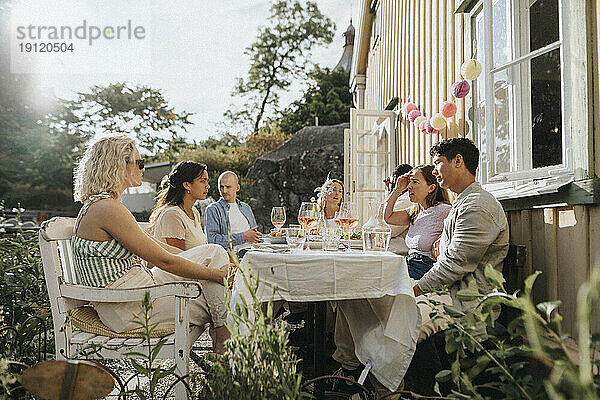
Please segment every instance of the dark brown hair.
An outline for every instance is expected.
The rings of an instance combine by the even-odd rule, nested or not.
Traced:
[[[448,193],[445,189],[441,188],[436,178],[433,174],[434,166],[430,164],[423,164],[425,165],[420,165],[414,168],[411,172],[419,171],[425,179],[427,185],[435,185],[435,189],[426,196],[426,203],[429,208],[440,203],[450,204]],[[410,222],[412,223],[416,217],[423,209],[420,204],[414,204],[409,212]]]
[[[449,161],[453,160],[458,154],[460,154],[468,171],[475,176],[478,167],[479,159],[479,150],[471,140],[467,138],[450,138],[442,141],[432,146],[430,150],[430,154],[432,157],[439,156],[443,156]]]
[[[160,190],[156,197],[156,203],[149,219],[152,229],[161,211],[168,206],[177,206],[183,203],[183,197],[186,191],[183,185],[184,182],[191,182],[202,175],[208,169],[205,164],[192,161],[181,161],[173,167],[171,172],[163,177],[160,186]]]

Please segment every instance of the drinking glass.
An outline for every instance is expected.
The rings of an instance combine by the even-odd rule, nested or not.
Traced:
[[[338,251],[341,237],[341,230],[338,228],[328,227],[322,228],[322,245],[324,251]]]
[[[312,229],[316,227],[318,222],[318,209],[316,203],[308,202],[302,202],[299,210],[298,217],[298,221],[308,233]]]
[[[356,203],[344,202],[340,209],[335,216],[335,221],[339,226],[345,230],[348,236],[348,243],[346,251],[351,251],[350,246],[351,234],[353,229],[357,227],[359,222],[358,209]]]
[[[289,246],[293,252],[298,252],[303,250],[304,244],[306,240],[306,231],[304,228],[296,227],[290,227],[286,229],[286,241]]]
[[[284,224],[286,220],[286,216],[285,207],[273,207],[271,213],[271,221],[272,223],[275,227],[278,232]]]

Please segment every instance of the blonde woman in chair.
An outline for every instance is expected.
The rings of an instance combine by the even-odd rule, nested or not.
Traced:
[[[147,286],[181,280],[199,280],[204,285],[223,285],[225,280],[232,282],[236,269],[229,261],[227,253],[219,246],[200,246],[184,252],[179,248],[160,242],[141,230],[132,214],[120,202],[121,194],[129,187],[141,186],[144,165],[134,140],[125,135],[104,136],[87,147],[75,170],[74,198],[84,204],[76,220],[72,243],[76,276],[80,284],[96,287],[131,288]],[[116,332],[123,332],[137,327],[132,321],[134,313],[139,312],[139,302],[121,303],[92,303],[103,323]],[[202,326],[212,320],[206,298],[202,295],[192,301],[190,309],[190,323]],[[173,323],[174,298],[155,299],[153,323]],[[224,352],[224,337],[214,343],[214,351],[218,353]],[[141,265],[141,260],[147,261],[149,265],[156,266],[151,271]]]

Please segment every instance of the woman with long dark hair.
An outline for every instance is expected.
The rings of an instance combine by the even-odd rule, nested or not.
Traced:
[[[154,237],[160,241],[183,250],[187,250],[202,246],[208,246],[206,236],[202,228],[200,214],[194,205],[197,200],[205,200],[209,187],[207,165],[192,161],[180,161],[161,182],[161,189],[156,198],[156,204],[150,217],[151,231]],[[212,318],[212,322],[217,344],[222,343],[229,337],[229,332],[225,326],[227,311],[224,302],[225,293],[223,288],[216,287],[200,282],[202,286],[202,293],[206,300],[209,312]]]
[[[170,245],[186,250],[207,243],[207,239],[202,227],[200,214],[194,205],[196,201],[206,199],[210,187],[208,183],[208,172],[205,164],[189,161],[182,161],[175,166],[169,174],[164,177],[161,183],[161,189],[156,198],[156,204],[150,217],[151,231],[155,238]]]
[[[420,165],[398,178],[392,193],[388,198],[384,215],[385,221],[394,225],[409,225],[405,240],[409,251],[406,261],[408,266],[409,276],[414,279],[420,279],[433,266],[434,260],[432,249],[433,244],[441,235],[443,228],[443,222],[450,210],[449,198],[446,190],[440,187],[433,173],[434,165]],[[407,190],[410,201],[414,204],[410,208],[398,211],[392,210],[398,197]]]

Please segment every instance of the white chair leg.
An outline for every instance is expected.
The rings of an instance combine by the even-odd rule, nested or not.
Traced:
[[[176,365],[175,372],[180,377],[187,375],[189,371],[189,349],[187,343],[187,337],[189,329],[189,299],[186,298],[176,297],[175,330],[175,361]],[[175,391],[175,398],[178,400],[185,400],[188,398],[188,394],[184,384],[176,384]],[[187,376],[185,381],[189,383]]]

